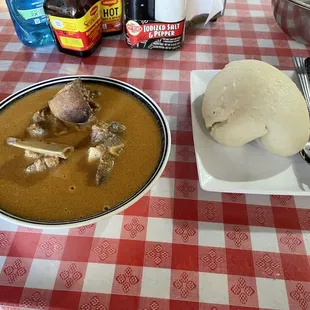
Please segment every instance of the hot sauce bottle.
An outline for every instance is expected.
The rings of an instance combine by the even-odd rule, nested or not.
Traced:
[[[86,57],[91,55],[101,42],[102,35],[101,6],[101,2],[97,0],[45,0],[44,5],[44,10],[47,17],[59,51],[68,54],[81,57]]]
[[[123,1],[121,0],[101,0],[101,10],[102,22],[103,36],[107,36],[118,35],[122,33],[123,29]]]

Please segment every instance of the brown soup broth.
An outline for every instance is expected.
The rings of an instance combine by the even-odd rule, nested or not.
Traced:
[[[59,137],[48,138],[44,140],[73,145],[75,150],[71,157],[63,164],[53,169],[38,173],[27,175],[23,170],[35,160],[25,158],[23,150],[7,146],[4,141],[10,136],[22,138],[26,137],[26,128],[31,122],[32,114],[46,106],[48,101],[62,88],[64,84],[42,89],[25,96],[7,107],[0,113],[0,209],[16,216],[30,220],[50,222],[63,222],[93,216],[102,212],[107,205],[113,207],[129,198],[145,185],[156,169],[162,153],[162,140],[160,127],[151,111],[144,106],[137,98],[130,94],[117,88],[99,84],[85,83],[86,87],[92,90],[100,90],[102,94],[96,101],[101,105],[101,110],[95,114],[100,121],[118,121],[126,126],[126,130],[123,136],[125,146],[124,150],[116,160],[112,174],[108,182],[101,186],[95,186],[95,179],[96,167],[88,165],[86,156],[90,140],[90,131],[75,131]]]

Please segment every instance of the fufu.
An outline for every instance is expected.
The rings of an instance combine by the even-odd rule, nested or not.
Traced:
[[[259,138],[261,145],[269,152],[285,157],[298,153],[305,145],[309,138],[309,116],[305,100],[295,83],[285,74],[273,66],[259,60],[242,60],[231,62],[211,80],[206,89],[202,106],[202,113],[206,126],[214,140],[223,145],[237,147]]]

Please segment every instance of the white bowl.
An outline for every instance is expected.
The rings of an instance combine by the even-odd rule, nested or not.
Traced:
[[[142,188],[125,201],[117,205],[110,210],[82,219],[78,219],[70,221],[56,222],[49,223],[49,222],[29,220],[21,218],[0,209],[0,218],[18,225],[41,229],[70,228],[82,226],[98,222],[111,216],[121,212],[135,203],[149,191],[160,177],[168,161],[171,147],[171,136],[168,122],[164,114],[158,105],[146,94],[132,85],[115,79],[96,76],[80,75],[78,76],[68,76],[51,79],[37,83],[31,86],[25,88],[15,93],[3,100],[0,104],[0,111],[20,98],[32,92],[48,87],[59,84],[65,84],[77,78],[81,78],[84,82],[91,83],[102,84],[117,88],[129,93],[134,96],[151,111],[156,119],[161,131],[162,137],[162,154],[156,169],[150,178],[146,182]]]

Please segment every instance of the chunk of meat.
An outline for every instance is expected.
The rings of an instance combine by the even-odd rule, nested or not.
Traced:
[[[68,84],[57,93],[48,103],[51,110],[55,117],[61,120],[66,122],[79,124],[86,123],[91,115],[92,114],[92,110],[88,102],[85,98],[88,96],[88,92],[82,84],[81,79],[77,79],[72,82]]]
[[[120,134],[124,132],[126,129],[126,127],[118,122],[113,121],[113,122],[110,123],[109,127],[109,131],[116,134]]]
[[[32,117],[33,122],[35,123],[44,122],[45,120],[45,119],[44,115],[41,114],[44,114],[40,112],[42,111],[38,111],[34,113]]]
[[[91,136],[91,143],[93,144],[97,144],[103,142],[108,137],[109,133],[109,124],[104,122],[100,122],[100,123],[93,125],[91,129],[92,129]]]
[[[29,150],[25,150],[25,154],[24,152],[25,157],[30,158],[37,159],[43,156],[42,154],[34,152]]]
[[[101,185],[105,183],[107,181],[111,174],[114,166],[114,160],[113,156],[110,155],[105,153],[100,159],[96,174],[96,183],[97,185]]]
[[[49,107],[45,107],[39,111],[35,112],[32,118],[35,123],[36,124],[32,124],[28,127],[32,127],[30,129],[33,134],[33,128],[37,128],[38,126],[42,127],[45,131],[45,135],[49,134],[52,135],[58,136],[64,134],[68,132],[68,129],[66,125],[61,121],[54,116],[50,110]],[[35,136],[39,136],[41,135],[37,135]],[[34,134],[31,135],[34,136]]]
[[[121,139],[118,135],[124,132],[126,128],[125,126],[117,122],[105,123],[107,122],[101,122],[92,126],[91,139],[91,143],[94,144],[103,143],[106,147],[119,145],[122,143]]]
[[[47,121],[48,115],[51,114],[50,109],[47,107],[44,108],[34,113],[33,117],[32,118],[35,123]]]
[[[121,132],[122,134],[126,128],[126,127],[117,122],[113,122],[109,123],[105,122],[100,122],[92,126],[91,139],[91,143],[96,147],[91,147],[88,151],[88,162],[90,163],[99,161],[99,163],[96,174],[96,184],[99,185],[104,184],[112,172],[114,164],[114,158],[120,155],[124,148],[124,144],[120,136]]]
[[[25,169],[25,172],[30,174],[31,173],[42,172],[46,170],[47,168],[43,157],[36,159],[33,164],[32,164]]]
[[[123,145],[122,140],[118,135],[113,134],[109,134],[109,136],[104,141],[103,140],[101,144],[108,148],[115,146]]]
[[[48,133],[48,131],[44,128],[44,124],[40,122],[36,123],[34,123],[28,126],[27,128],[27,132],[28,132],[30,136],[35,137],[42,137],[47,135]]]
[[[58,166],[60,162],[60,161],[59,157],[51,156],[45,156],[37,158],[31,165],[29,165],[25,170],[25,172],[29,174],[31,173],[42,172],[50,168],[54,168]]]
[[[88,162],[91,163],[98,163],[98,165],[96,173],[96,183],[97,185],[101,185],[105,183],[111,174],[114,166],[114,159],[109,153],[107,149],[102,145],[98,145],[95,147],[90,147],[88,151]]]
[[[44,159],[44,161],[47,167],[50,168],[54,168],[58,166],[60,162],[60,158],[59,157],[51,156],[45,156]]]
[[[79,79],[81,83],[81,90],[83,94],[84,99],[88,101],[93,101],[91,100],[101,95],[101,91],[99,90],[90,90],[85,87],[82,83],[80,79]]]

